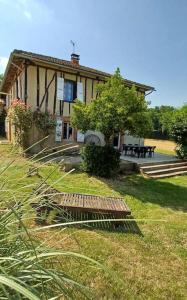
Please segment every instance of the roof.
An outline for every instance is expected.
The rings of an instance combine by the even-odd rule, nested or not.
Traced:
[[[89,73],[90,75],[99,77],[102,79],[112,76],[112,74],[81,65],[76,65],[69,61],[49,56],[34,53],[21,50],[17,50],[15,49],[11,54],[9,60],[5,73],[4,78],[2,82],[0,87],[0,91],[4,91],[8,90],[6,88],[10,83],[13,77],[15,76],[17,69],[15,65],[19,66],[23,60],[29,60],[33,62],[40,62],[52,65],[57,68],[58,67],[64,67],[75,72],[80,72]],[[145,91],[152,91],[156,90],[152,87],[144,84],[138,83],[130,80],[124,79],[125,82],[127,86],[131,86],[134,85]],[[13,76],[10,76],[10,72],[11,74]]]

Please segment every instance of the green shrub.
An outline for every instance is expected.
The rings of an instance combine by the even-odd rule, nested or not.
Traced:
[[[187,124],[181,122],[180,124],[179,122],[173,126],[172,131],[172,135],[174,139],[177,144],[177,150],[176,148],[177,155],[181,158],[187,158]]]
[[[100,176],[103,177],[110,177],[119,169],[120,157],[120,152],[112,147],[113,146],[106,145],[103,147],[92,144],[84,147],[81,154],[83,161],[82,166],[83,170],[94,175]]]
[[[45,112],[43,112],[38,109],[33,114],[33,119],[35,124],[38,129],[43,131],[46,134],[44,135],[49,134],[50,129],[56,128],[55,127],[56,125],[56,121],[54,116],[47,111]]]

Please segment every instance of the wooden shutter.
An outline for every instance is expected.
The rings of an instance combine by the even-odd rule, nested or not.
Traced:
[[[63,124],[61,118],[57,118],[56,121],[56,127],[55,138],[55,142],[61,142],[62,140],[62,128]]]
[[[81,82],[77,82],[77,99],[78,99],[83,102],[83,83]]]
[[[64,98],[64,78],[58,77],[57,80],[57,99],[59,100],[63,100]]]

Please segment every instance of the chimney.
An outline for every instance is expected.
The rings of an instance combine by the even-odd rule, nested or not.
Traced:
[[[71,60],[72,64],[79,65],[79,62],[80,56],[74,53],[72,53],[71,56]]]

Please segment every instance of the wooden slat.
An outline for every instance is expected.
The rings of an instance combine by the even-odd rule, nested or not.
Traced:
[[[63,194],[56,196],[52,196],[52,199],[55,204],[61,207],[66,208],[71,208],[75,210],[84,211],[96,212],[111,213],[122,213],[130,214],[130,210],[124,202],[123,198],[105,197],[103,197],[92,195],[77,194],[63,193]]]

